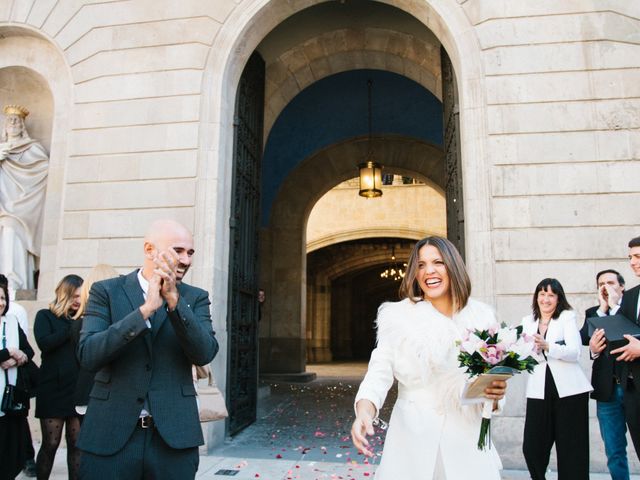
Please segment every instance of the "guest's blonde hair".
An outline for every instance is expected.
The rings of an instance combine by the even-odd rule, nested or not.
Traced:
[[[440,252],[449,277],[452,302],[454,312],[457,312],[466,306],[471,292],[471,283],[463,260],[455,246],[448,240],[442,237],[432,236],[423,239],[416,243],[410,255],[407,269],[399,290],[399,295],[401,299],[409,298],[414,302],[423,298],[424,294],[421,289],[417,279],[420,249],[427,245],[433,246]]]
[[[49,304],[49,308],[52,313],[58,317],[65,316],[69,316],[72,312],[73,298],[77,289],[81,287],[83,283],[83,279],[77,275],[71,274],[66,276],[57,284],[55,291],[55,300]]]
[[[73,318],[77,320],[83,316],[85,311],[89,296],[90,289],[94,283],[99,281],[117,277],[119,274],[112,266],[105,264],[98,264],[88,274],[82,286],[80,294],[80,306]]]

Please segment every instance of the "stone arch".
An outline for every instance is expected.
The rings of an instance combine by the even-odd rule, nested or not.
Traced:
[[[5,24],[0,24],[0,68],[21,68],[31,72],[45,82],[53,99],[53,108],[51,116],[50,135],[49,170],[43,220],[38,299],[43,300],[49,298],[54,287],[58,251],[57,244],[63,228],[62,215],[64,181],[69,137],[69,115],[71,111],[72,84],[70,70],[63,54],[53,41],[34,29]]]
[[[442,98],[440,59],[440,46],[404,33],[381,28],[352,28],[326,31],[286,50],[266,66],[265,117],[265,139],[279,114],[290,101],[306,87],[328,76],[350,70],[363,69],[375,69],[389,71],[406,77],[421,85],[439,99]]]
[[[349,231],[320,238],[312,243],[307,243],[307,253],[332,245],[358,239],[384,237],[397,237],[418,240],[423,238],[424,234],[422,230],[415,228],[400,228],[391,226],[387,228],[354,229]]]
[[[369,147],[369,139],[365,137],[356,137],[322,149],[301,162],[284,181],[275,200],[269,224],[273,226],[279,224],[284,216],[289,216],[294,210],[298,221],[304,218],[305,224],[311,209],[320,197],[335,185],[356,176],[358,160],[366,157]],[[374,136],[371,141],[371,148],[375,153],[375,158],[384,159],[385,172],[401,174],[407,173],[426,182],[443,192],[445,179],[442,150],[436,146],[421,140],[397,135]],[[344,162],[344,158],[354,158],[353,163]],[[290,202],[294,197],[296,202]]]
[[[304,371],[305,303],[306,273],[306,224],[311,210],[320,197],[337,184],[356,175],[358,159],[364,158],[368,150],[368,138],[357,137],[323,149],[301,162],[284,181],[275,199],[268,227],[261,234],[262,251],[261,264],[261,285],[278,301],[272,302],[263,309],[262,323],[272,325],[270,346],[278,349],[278,342],[284,344],[281,348],[296,351],[299,355],[286,355],[286,364],[271,363],[269,367],[287,371]],[[384,160],[385,168],[392,173],[397,171],[410,172],[412,176],[424,179],[441,189],[444,185],[443,152],[437,147],[417,139],[391,135],[372,139],[372,150]],[[353,158],[354,162],[345,162],[344,158]],[[369,233],[384,236],[383,232]]]
[[[400,235],[389,238],[383,238],[384,231],[379,237],[355,242],[347,242],[335,244],[309,255],[309,267],[307,283],[307,293],[308,305],[306,331],[307,337],[307,359],[311,362],[327,362],[335,359],[334,345],[338,349],[338,355],[344,355],[344,351],[351,351],[352,325],[355,321],[361,330],[359,337],[363,338],[369,336],[372,341],[373,331],[371,327],[372,318],[357,318],[352,309],[350,295],[339,294],[341,309],[333,309],[334,282],[366,272],[367,276],[377,273],[389,265],[392,249],[398,260],[398,266],[407,259],[410,253],[414,239]],[[374,277],[363,289],[384,284],[392,290],[398,287],[400,283]],[[420,238],[426,235],[422,231]]]
[[[195,212],[196,238],[201,240],[206,265],[194,272],[194,280],[199,284],[212,286],[214,308],[223,318],[226,314],[225,293],[228,288],[228,220],[230,211],[231,171],[232,139],[234,107],[239,78],[249,57],[265,36],[290,16],[325,0],[244,0],[233,10],[216,36],[206,63],[202,88],[200,143],[196,204],[201,206]],[[407,2],[403,0],[385,0],[381,2],[395,7],[413,16],[435,35],[448,53],[455,70],[460,100],[461,145],[465,199],[467,251],[466,256],[478,298],[492,299],[495,289],[493,255],[490,231],[489,164],[486,154],[487,111],[479,40],[473,33],[472,27],[460,4],[446,0],[430,0],[422,2]],[[214,274],[213,280],[209,275],[212,270]]]
[[[388,245],[383,248],[374,248],[367,251],[354,252],[343,248],[343,254],[335,258],[336,261],[330,263],[323,272],[329,279],[333,279],[351,272],[385,264],[389,262],[390,251]],[[408,242],[396,242],[395,253],[399,259],[408,258],[411,248]],[[420,240],[410,237],[394,237],[409,240]],[[422,239],[425,235],[420,236]]]
[[[332,245],[363,239],[373,239],[382,237],[418,240],[427,235],[437,235],[446,236],[446,199],[443,189],[422,174],[403,169],[401,174],[397,169],[385,167],[385,171],[394,170],[394,177],[407,177],[417,179],[419,183],[411,184],[394,183],[384,187],[384,195],[374,201],[362,201],[357,195],[359,183],[357,177],[336,186],[315,202],[307,220],[306,237],[305,241],[307,254]],[[405,146],[400,142],[395,142],[393,148],[387,148],[388,153],[394,148],[401,151]],[[425,144],[425,153],[414,153],[418,157],[430,154],[429,144]],[[398,215],[399,208],[403,210],[402,215]]]
[[[326,0],[242,0],[230,14],[216,35],[205,66],[202,85],[198,165],[196,190],[195,237],[205,262],[192,272],[195,284],[208,286],[212,294],[212,308],[217,317],[224,319],[227,315],[226,295],[229,277],[229,228],[234,112],[238,82],[247,60],[267,34],[286,19],[307,8],[322,3]],[[447,52],[455,71],[459,96],[460,137],[464,191],[466,258],[477,298],[492,301],[495,290],[495,277],[491,236],[491,211],[489,173],[491,165],[487,156],[487,110],[481,50],[478,39],[461,5],[447,0],[427,0],[420,2],[408,2],[404,0],[380,0],[413,16],[435,35]],[[293,295],[300,308],[280,320],[290,322],[287,333],[304,339],[303,319],[306,299],[303,277],[306,266],[303,257],[295,282],[299,286]],[[225,371],[227,340],[224,322],[217,322],[222,354],[216,358],[216,371]],[[220,424],[211,435],[214,442],[223,438],[224,428]],[[268,237],[264,242],[262,252],[270,256],[273,246]],[[304,370],[304,360],[294,362],[293,369],[299,372]],[[226,389],[226,375],[218,379],[222,389]],[[291,255],[302,257],[302,244]],[[277,289],[271,292],[273,298],[285,293]]]

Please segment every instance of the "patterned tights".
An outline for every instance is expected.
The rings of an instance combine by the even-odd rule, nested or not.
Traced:
[[[65,437],[67,446],[67,462],[69,477],[70,480],[76,480],[78,476],[78,472],[80,460],[80,451],[76,446],[77,439],[80,429],[80,419],[77,417],[68,417],[64,418],[52,418],[40,419],[42,435],[42,444],[36,459],[37,477],[38,480],[47,480],[50,476],[54,461],[56,452],[62,437],[62,430],[66,423]]]

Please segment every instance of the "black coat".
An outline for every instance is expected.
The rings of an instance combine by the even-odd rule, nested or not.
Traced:
[[[607,348],[593,361],[592,370],[591,383],[594,389],[591,395],[593,399],[606,402],[611,401],[611,397],[613,392],[614,378],[614,364],[615,360],[608,352]],[[588,332],[588,323],[587,319],[593,317],[597,317],[598,306],[594,306],[586,310],[585,315],[585,321],[580,333],[583,345],[588,345],[590,340]]]
[[[70,330],[73,320],[67,317],[56,317],[48,308],[37,312],[34,324],[34,336],[42,353],[39,383],[36,396],[36,408],[35,415],[39,418],[61,418],[77,415],[73,399],[79,372],[79,365],[71,339]]]
[[[196,395],[192,377],[192,366],[209,364],[218,350],[211,323],[208,294],[204,290],[182,283],[178,285],[179,300],[174,311],[159,308],[150,321],[152,328],[148,328],[139,307],[145,302],[136,271],[126,276],[95,282],[91,288],[80,337],[79,357],[84,368],[97,371],[77,445],[81,450],[98,455],[113,455],[121,451],[130,439],[138,421],[140,413],[146,401],[154,420],[156,430],[169,449],[185,449],[204,444],[197,406]],[[98,477],[100,472],[87,472],[89,477]],[[180,478],[179,474],[168,472],[166,476]]]
[[[94,383],[95,372],[92,372],[80,366],[76,388],[74,394],[74,405],[79,406],[87,406],[89,401],[89,395]],[[83,321],[82,317],[72,323],[71,330],[71,340],[75,350],[77,351]]]
[[[15,478],[24,467],[25,462],[28,456],[25,439],[29,428],[26,416],[22,416],[10,417],[4,416],[0,418],[0,470],[0,478]],[[23,351],[28,356],[30,363],[34,353],[23,331],[19,327],[19,349]],[[16,385],[21,386],[29,382],[23,376],[29,371],[23,367],[18,368]],[[0,363],[11,358],[7,349],[0,349]],[[4,371],[0,370],[0,374],[4,375]]]
[[[640,284],[624,293],[621,305],[621,307],[618,312],[637,324],[640,325],[640,318],[638,317],[637,310],[638,301],[640,293]],[[636,379],[640,378],[640,359],[630,362],[622,362],[630,371]],[[639,406],[640,404],[640,398],[639,399]]]

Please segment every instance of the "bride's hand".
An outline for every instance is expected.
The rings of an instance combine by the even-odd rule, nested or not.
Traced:
[[[364,399],[360,399],[356,405],[356,418],[352,426],[351,433],[352,441],[355,447],[369,457],[373,456],[373,452],[370,450],[368,440],[366,439],[366,435],[373,435],[374,431],[372,422],[376,412],[376,407],[370,400]]]
[[[504,380],[494,380],[490,387],[485,388],[485,397],[497,401],[501,400],[505,395],[507,386],[507,382]]]
[[[353,423],[351,431],[352,442],[356,448],[364,453],[368,457],[373,456],[373,452],[369,449],[369,443],[365,435],[373,435],[374,433],[372,422],[372,418],[366,414],[362,415],[358,415]]]

